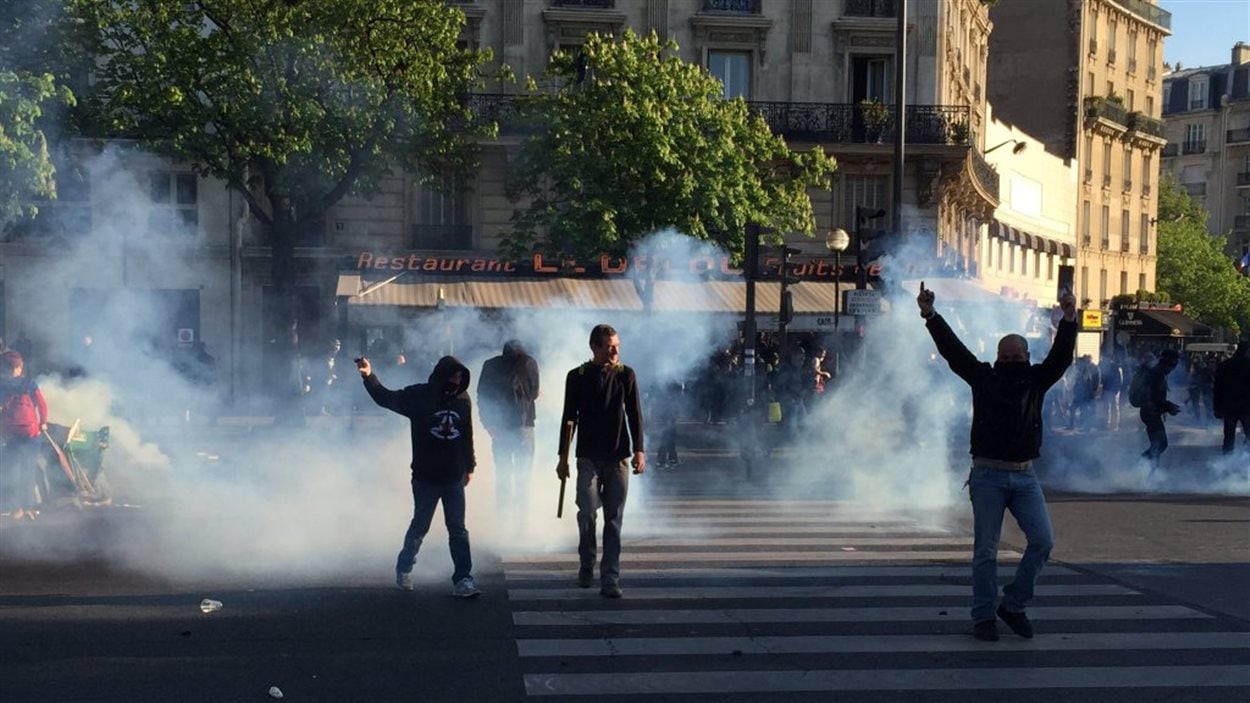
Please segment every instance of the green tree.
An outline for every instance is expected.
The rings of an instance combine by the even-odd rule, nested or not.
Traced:
[[[96,58],[94,107],[114,134],[134,136],[158,152],[188,163],[200,173],[220,179],[241,194],[265,233],[272,252],[272,282],[282,302],[275,325],[291,320],[295,245],[300,235],[318,226],[327,210],[346,195],[369,196],[394,167],[432,175],[470,166],[475,135],[492,130],[475,122],[463,95],[477,85],[490,54],[457,46],[464,14],[440,0],[304,0],[298,3],[255,0],[206,0],[170,3],[161,0],[71,0],[81,22],[90,30]]]
[[[538,129],[526,139],[509,181],[512,196],[527,202],[513,213],[514,228],[504,235],[503,247],[515,256],[545,247],[566,255],[624,254],[634,240],[669,226],[697,238],[713,240],[740,257],[743,249],[744,227],[752,221],[781,232],[813,233],[814,223],[807,187],[827,187],[836,162],[817,148],[797,154],[740,100],[723,101],[721,83],[701,68],[679,59],[675,42],[662,43],[654,34],[645,38],[628,31],[618,40],[592,35],[578,53],[557,52],[543,75],[550,89],[527,97],[522,111],[527,124]]]
[[[39,125],[46,106],[58,99],[72,101],[72,93],[57,88],[50,74],[33,75],[0,68],[0,222],[24,215],[35,215],[37,211],[32,198],[55,198],[55,169],[49,156],[47,140]]]
[[[1196,202],[1171,177],[1165,177],[1160,189],[1158,212],[1158,238],[1157,289],[1183,305],[1189,315],[1207,324],[1238,330],[1250,327],[1250,280],[1238,274],[1229,258],[1224,253],[1226,236],[1209,234],[1206,228],[1207,212]]]

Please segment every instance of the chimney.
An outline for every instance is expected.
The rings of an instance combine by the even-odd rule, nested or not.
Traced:
[[[1250,44],[1239,41],[1232,48],[1231,57],[1233,66],[1238,66],[1250,63]]]

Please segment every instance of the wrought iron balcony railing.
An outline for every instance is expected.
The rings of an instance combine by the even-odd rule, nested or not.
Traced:
[[[1165,125],[1163,121],[1149,116],[1141,112],[1136,111],[1128,113],[1126,125],[1129,129],[1135,131],[1162,139],[1165,134]]]
[[[1108,190],[1111,186],[1112,180],[1112,176],[1109,174],[1104,174],[1102,182],[1102,187]]]
[[[1250,230],[1250,215],[1237,215],[1234,219],[1234,229],[1239,230]]]
[[[610,9],[615,8],[615,0],[555,0],[554,4],[561,7],[570,8]]]
[[[1149,255],[1150,251],[1149,245],[1146,243],[1140,243],[1139,246],[1139,254],[1144,255]]]
[[[1236,183],[1238,187],[1250,186],[1250,171],[1237,172]]]
[[[880,106],[883,114],[873,115],[857,105],[848,104],[774,102],[748,102],[748,107],[763,118],[774,132],[791,139],[822,142],[853,143],[893,142],[896,122],[896,108],[891,105]],[[965,106],[910,105],[906,109],[905,137],[909,144],[967,145],[969,137],[967,127],[970,110]]]
[[[1205,196],[1207,189],[1207,182],[1197,182],[1195,183],[1187,183],[1182,185],[1190,196]]]
[[[1132,192],[1132,179],[1124,179],[1123,184],[1122,190],[1125,192]]]
[[[1179,151],[1179,145],[1175,143],[1169,143],[1163,147],[1161,153],[1162,157],[1174,157],[1178,155]]]
[[[975,148],[970,150],[974,175],[983,187],[995,200],[999,200],[1000,186],[1000,177],[998,173],[986,160],[979,150]]]
[[[702,11],[748,14],[759,14],[761,10],[761,5],[760,0],[703,0],[702,5]]]
[[[1093,119],[1105,119],[1124,126],[1127,121],[1127,112],[1121,103],[1101,97],[1090,97],[1085,100],[1086,117]]]
[[[1142,191],[1141,193],[1142,197],[1150,197],[1152,190],[1152,185],[1149,183],[1144,183],[1142,187]]]
[[[1126,237],[1122,237],[1120,244],[1120,252],[1124,253],[1128,253],[1130,251],[1131,241]]]
[[[1206,144],[1205,140],[1194,140],[1184,142],[1182,146],[1182,153],[1186,155],[1201,154],[1206,152]]]
[[[895,0],[845,0],[844,15],[858,17],[876,17],[889,18],[896,17],[897,8]]]
[[[1250,142],[1250,129],[1234,129],[1232,130],[1227,130],[1226,141],[1229,144],[1237,144]]]

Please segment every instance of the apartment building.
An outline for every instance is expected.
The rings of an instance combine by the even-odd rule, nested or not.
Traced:
[[[1162,42],[1170,33],[1171,15],[1147,0],[1070,0],[1066,3],[1000,2],[989,13],[995,25],[990,44],[989,98],[998,119],[1038,138],[1050,152],[1078,164],[1082,179],[1072,218],[1078,232],[1075,289],[1081,307],[1105,308],[1111,297],[1155,286],[1157,177],[1165,137],[1162,119]]]
[[[1164,76],[1162,104],[1168,142],[1162,153],[1162,167],[1209,211],[1208,228],[1212,234],[1228,235],[1227,254],[1239,260],[1250,250],[1250,44],[1239,42],[1232,48],[1230,64],[1172,71]]]

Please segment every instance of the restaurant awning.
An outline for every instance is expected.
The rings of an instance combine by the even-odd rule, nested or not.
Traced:
[[[1213,337],[1213,329],[1190,318],[1180,312],[1169,310],[1123,310],[1117,313],[1116,322],[1117,329],[1128,331],[1135,336],[1150,337],[1206,338]]]
[[[616,311],[643,311],[645,307],[633,281],[626,278],[524,278],[491,280],[462,278],[418,279],[403,276],[365,281],[358,272],[340,274],[336,295],[347,299],[348,305],[438,308],[440,290],[444,307],[472,307],[488,309],[574,309]],[[655,281],[652,304],[653,311],[743,314],[746,308],[746,282],[740,280],[673,281]],[[795,314],[832,314],[836,299],[834,282],[800,281],[790,285]],[[763,315],[776,315],[780,307],[780,282],[762,281],[756,284],[756,312]],[[840,283],[842,293],[854,288],[854,281]]]
[[[1074,256],[1074,245],[1040,235],[1031,233],[995,220],[989,226],[991,236],[1031,249],[1042,252],[1070,258]]]

